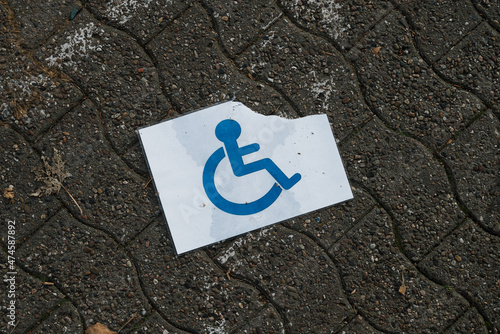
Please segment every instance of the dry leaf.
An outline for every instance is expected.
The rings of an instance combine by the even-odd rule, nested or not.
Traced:
[[[373,54],[376,55],[378,54],[381,49],[381,46],[377,46],[379,47],[375,47],[372,51]]]
[[[11,199],[10,200],[12,204],[14,201],[14,189],[12,188],[5,188],[3,192],[3,197],[7,199]]]
[[[403,294],[403,296],[406,292],[407,287],[406,286],[404,283],[399,289],[399,293]]]
[[[100,323],[96,323],[96,324],[89,327],[85,332],[85,334],[117,334],[117,332],[113,331],[112,331],[106,326]]]
[[[58,150],[54,148],[54,154],[52,158],[52,162],[51,165],[43,155],[42,157],[43,167],[39,166],[33,169],[32,171],[35,175],[35,181],[41,181],[45,184],[29,196],[40,196],[43,194],[47,196],[54,194],[58,194],[61,187],[64,189],[76,205],[80,211],[80,213],[83,217],[83,211],[75,199],[64,186],[63,181],[72,174],[65,172],[65,164]]]
[[[42,157],[43,167],[39,166],[35,168],[32,172],[35,173],[35,181],[42,181],[44,184],[34,193],[31,195],[38,194],[43,194],[47,196],[58,193],[62,186],[62,182],[65,180],[68,175],[64,170],[65,164],[62,159],[58,151],[54,147],[54,154],[52,159],[52,163],[51,165],[43,155]]]

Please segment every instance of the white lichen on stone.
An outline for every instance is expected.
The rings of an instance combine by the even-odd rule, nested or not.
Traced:
[[[66,37],[66,43],[56,47],[54,54],[47,58],[46,61],[50,67],[57,64],[60,60],[65,61],[67,66],[72,66],[76,65],[72,58],[73,56],[88,57],[88,51],[102,51],[102,47],[92,35],[104,35],[104,30],[97,27],[93,22],[87,23],[87,25],[76,30],[74,34],[71,34]]]
[[[148,8],[152,0],[145,0],[141,1],[133,0],[124,0],[118,1],[114,0],[109,2],[106,10],[106,14],[109,19],[117,22],[120,24],[124,24],[132,18],[139,8]]]
[[[335,82],[331,77],[322,81],[317,81],[312,84],[309,90],[314,94],[314,98],[321,100],[322,106],[323,111],[328,111],[330,105],[329,100],[332,93],[336,91],[334,88]],[[321,93],[324,96],[320,97]]]
[[[346,25],[345,18],[339,13],[342,8],[342,2],[337,2],[329,0],[300,0],[300,6],[299,4],[299,0],[293,0],[284,5],[294,13],[294,18],[310,22],[317,22],[317,24],[331,34],[336,39],[344,32],[345,32],[350,25]]]
[[[224,319],[221,320],[216,322],[216,327],[211,326],[207,326],[205,327],[206,333],[211,334],[227,334],[228,332],[226,329],[226,320]]]
[[[31,97],[33,93],[31,89],[36,86],[39,87],[51,88],[55,87],[55,86],[51,79],[46,76],[42,74],[34,75],[23,73],[19,75],[15,75],[14,71],[11,70],[6,72],[0,76],[0,93],[4,90],[12,92],[15,94],[17,99]]]
[[[5,71],[0,77],[0,97],[10,95],[13,99],[10,103],[4,102],[0,104],[0,114],[6,117],[13,116],[17,118],[23,117],[24,123],[29,124],[31,121],[31,117],[38,116],[45,118],[51,117],[47,110],[56,106],[57,104],[51,91],[57,87],[52,79],[43,74],[39,74],[35,75],[28,73],[30,67],[19,69]],[[40,102],[32,106],[32,102],[36,100]],[[40,89],[43,89],[44,93],[39,95]],[[34,88],[37,92],[32,92]]]
[[[236,255],[236,250],[244,246],[249,242],[257,242],[261,240],[261,238],[265,237],[269,234],[270,228],[265,228],[259,231],[258,235],[255,233],[251,233],[241,237],[234,241],[232,246],[231,246],[216,258],[221,264],[225,264],[228,260]],[[261,253],[251,256],[250,259],[258,261],[259,264],[260,262]],[[236,267],[242,265],[241,261],[237,260],[235,264]]]

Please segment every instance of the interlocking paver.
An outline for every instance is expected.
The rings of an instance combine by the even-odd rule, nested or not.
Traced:
[[[302,32],[287,19],[282,19],[265,34],[250,48],[237,58],[236,62],[241,69],[253,77],[279,89],[297,106],[303,115],[325,113],[329,116],[336,138],[340,140],[371,116],[363,101],[361,93],[355,80],[355,74],[339,52],[325,41],[308,34]]]
[[[424,0],[417,4],[413,1],[401,0],[396,1],[405,14],[406,18],[411,22],[415,30],[415,37],[422,53],[425,58],[432,63],[441,57],[482,21],[481,16],[475,10],[470,1],[460,1],[446,0],[442,1]]]
[[[102,232],[82,224],[75,219],[67,212],[63,211],[55,216],[19,249],[17,253],[20,260],[20,264],[33,272],[46,277],[51,281],[73,301],[84,318],[85,327],[100,322],[117,332],[136,312],[137,314],[131,324],[132,326],[146,314],[150,307],[145,298],[140,287],[136,271],[130,260],[114,240]]]
[[[121,154],[122,159],[130,166],[133,170],[142,175],[148,175],[149,179],[149,169],[145,157],[141,143],[139,141],[133,145],[127,150]],[[161,120],[161,122],[169,120],[179,116],[179,114],[172,109],[167,113],[167,116]]]
[[[180,334],[187,334],[183,331],[174,327],[167,322],[155,311],[152,315],[148,316],[146,320],[128,333],[139,334],[161,334],[159,333],[167,334],[171,333]]]
[[[354,199],[338,205],[323,209],[312,213],[288,220],[284,224],[288,227],[306,234],[319,242],[326,250],[341,237],[351,228],[357,224],[362,217],[370,211],[376,203],[367,193],[360,188],[351,187],[354,195]]]
[[[78,0],[55,0],[47,1],[25,0],[17,0],[15,1],[8,1],[11,7],[19,24],[23,47],[32,48],[36,47],[49,37],[70,20],[71,14],[74,10],[78,11],[82,6]]]
[[[500,29],[500,2],[493,0],[472,0],[476,7],[481,13],[487,17],[489,23],[493,25],[496,29]]]
[[[238,239],[221,251],[216,258],[233,273],[245,277],[255,284],[259,285],[283,310],[286,317],[285,326],[290,333],[329,333],[339,330],[354,314],[353,309],[347,300],[342,289],[340,277],[335,267],[324,251],[309,239],[296,232],[289,231],[281,227],[275,227],[248,234]]]
[[[410,29],[398,13],[394,12],[367,34],[367,36],[351,50],[349,56],[357,69],[362,83],[366,88],[366,99],[383,119],[389,124],[396,129],[410,133],[430,146],[438,147],[446,143],[453,134],[465,126],[483,107],[481,101],[473,95],[458,89],[442,81],[422,59],[412,44]]]
[[[419,263],[418,267],[425,273],[434,279],[449,286],[474,301],[476,307],[487,315],[492,326],[499,327],[500,301],[500,237],[489,234],[468,219],[463,225]]]
[[[458,84],[466,86],[491,104],[496,112],[500,114],[500,71],[499,67],[500,51],[500,34],[491,27],[487,23],[483,22],[439,61],[435,66],[438,71]]]
[[[426,148],[415,140],[396,134],[385,127],[380,120],[374,119],[342,147],[341,153],[346,164],[348,175],[359,184],[366,186],[379,198],[381,202],[386,204],[394,215],[401,234],[402,242],[410,259],[416,261],[435,245],[465,217],[454,197],[445,170]]]
[[[9,124],[20,131],[30,140],[34,139],[42,132],[47,129],[81,99],[83,95],[77,87],[55,73],[37,65],[26,56],[21,54],[0,60],[0,120]]]
[[[15,22],[13,22],[14,17],[12,12],[10,12],[8,7],[2,2],[0,2],[0,62],[2,62],[2,58],[10,55],[16,51],[19,47],[16,42],[18,40],[18,36],[16,36],[16,32],[18,29]]]
[[[0,250],[0,277],[2,281],[0,288],[0,328],[4,329],[8,328],[11,332],[14,326],[7,326],[7,322],[14,320],[7,317],[10,313],[8,309],[11,300],[15,301],[15,321],[16,327],[12,334],[24,333],[28,329],[37,324],[47,314],[63,300],[64,296],[57,288],[52,285],[44,285],[42,281],[32,277],[23,271],[17,266],[15,268],[16,275],[7,275],[8,272],[12,272],[9,268],[7,260],[7,254]],[[10,290],[14,291],[16,298],[9,298]],[[11,289],[12,277],[15,283]],[[8,234],[2,233],[2,238]],[[3,281],[8,278],[10,281]],[[15,261],[19,262],[19,258]]]
[[[54,154],[53,150],[57,149],[65,163],[66,172],[70,174],[65,183],[66,188],[79,204],[83,212],[84,218],[75,204],[66,192],[61,189],[60,194],[66,205],[75,216],[85,219],[88,224],[111,233],[120,242],[126,242],[142,231],[158,212],[158,203],[151,188],[144,188],[148,180],[139,177],[129,169],[111,149],[103,135],[98,112],[92,102],[85,100],[80,106],[67,115],[38,142],[37,146],[44,156],[51,159]]]
[[[498,333],[500,327],[499,194],[498,190],[500,111],[498,106],[499,8],[497,0],[351,0],[337,1],[315,0],[238,1],[228,0],[0,0],[0,275],[4,281],[8,266],[7,221],[16,219],[17,317],[20,321],[13,333],[82,333],[97,321],[119,333],[205,333],[209,334],[312,333]],[[259,113],[289,118],[326,113],[339,144],[355,199],[177,257],[157,200],[136,130],[233,97]],[[34,167],[44,167],[40,154],[54,167],[59,153],[64,161],[64,181],[58,194],[35,196],[43,182],[35,181]],[[7,326],[8,282],[0,284],[0,333]]]
[[[66,333],[70,334],[77,333],[84,333],[83,325],[77,310],[70,302],[66,301],[60,307],[38,326],[35,330],[29,333],[37,334],[56,333]]]
[[[243,2],[214,0],[206,0],[209,12],[215,20],[223,45],[230,55],[234,55],[239,53],[245,48],[277,19],[283,14],[274,2],[264,0],[244,1]]]
[[[279,314],[275,308],[271,306],[267,306],[259,315],[250,321],[244,327],[240,329],[235,333],[239,334],[272,333],[284,333],[284,326]]]
[[[342,329],[341,334],[356,333],[365,333],[380,334],[384,332],[382,332],[377,330],[367,323],[365,319],[360,316],[358,316],[350,322],[347,326]]]
[[[455,321],[469,306],[466,300],[457,294],[449,292],[445,287],[438,286],[421,274],[416,269],[399,251],[395,246],[396,238],[389,215],[381,209],[376,209],[329,250],[339,267],[341,274],[349,299],[376,328],[384,331],[414,333],[436,333],[445,329]],[[413,321],[406,321],[407,317]]]
[[[35,175],[31,172],[40,162],[38,155],[33,151],[23,137],[4,124],[0,126],[0,138],[2,138],[2,145],[0,145],[0,170],[2,181],[2,194],[6,188],[12,186],[14,199],[0,197],[0,234],[1,243],[6,245],[7,241],[8,221],[16,221],[16,240],[20,242],[55,213],[61,206],[60,202],[53,196],[50,196],[42,198],[31,196],[36,190]]]
[[[212,28],[208,15],[201,5],[195,5],[172,25],[168,27],[148,45],[155,56],[162,81],[167,93],[172,99],[181,112],[190,111],[222,101],[234,98],[243,103],[253,110],[265,114],[278,114],[292,117],[296,115],[292,107],[275,91],[269,87],[253,81],[238,71],[222,52],[216,41],[216,33]]]
[[[146,42],[172,21],[176,17],[189,7],[193,0],[146,0],[142,1],[130,0],[124,0],[120,1],[114,0],[110,1],[94,0],[81,0],[98,18],[113,25],[137,38],[142,43]]]
[[[138,144],[133,145],[130,149],[123,154],[122,157],[126,163],[130,165],[136,172],[144,175],[148,175],[149,170],[141,144],[137,143]]]
[[[36,57],[46,65],[61,70],[71,77],[99,106],[106,129],[106,134],[114,148],[121,152],[136,139],[135,130],[140,127],[154,123],[166,115],[171,107],[162,94],[160,87],[156,70],[147,54],[131,37],[117,30],[102,24],[94,19],[86,10],[82,10],[76,18],[55,36],[46,43],[35,53]]]
[[[391,11],[393,7],[389,1],[357,0],[338,1],[318,0],[279,0],[280,5],[285,9],[287,14],[301,25],[314,31],[315,33],[327,36],[336,42],[342,48],[348,48],[354,45],[358,39],[386,14]]]
[[[484,226],[494,232],[500,235],[500,181],[498,177],[500,170],[500,121],[490,112],[486,112],[445,149],[441,154],[449,165],[455,178],[456,187],[461,199],[467,207]]]
[[[488,331],[485,323],[482,317],[475,308],[471,308],[467,313],[463,315],[461,319],[460,319],[444,333],[450,334],[473,333],[482,333],[486,334]]]
[[[231,279],[220,269],[201,251],[196,251],[180,256],[176,256],[164,221],[156,221],[135,239],[128,247],[138,266],[140,277],[145,291],[150,297],[160,313],[174,325],[182,329],[198,332],[229,333],[246,323],[246,321],[256,315],[264,306],[265,302],[257,290],[246,284]]]

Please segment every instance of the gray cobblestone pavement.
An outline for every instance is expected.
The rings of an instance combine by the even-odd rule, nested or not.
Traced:
[[[500,333],[500,3],[495,0],[432,1],[312,0],[241,1],[225,0],[54,0],[48,1],[0,0],[0,275],[0,333],[83,333],[98,322],[118,333],[251,333]],[[355,196],[353,200],[179,256],[175,254],[135,130],[233,97],[261,114],[294,118],[321,113],[328,114]],[[65,187],[45,195],[33,170],[42,167],[44,158],[53,168]],[[9,326],[9,276],[16,271],[16,326]],[[16,248],[14,269],[9,267],[9,221],[15,221]]]

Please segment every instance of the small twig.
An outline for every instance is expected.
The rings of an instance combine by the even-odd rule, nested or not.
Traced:
[[[150,178],[148,182],[146,184],[143,189],[147,189],[146,188],[152,180],[152,178]]]
[[[81,208],[77,202],[67,189],[66,189],[61,181],[57,178],[51,175],[47,170],[43,170],[43,172],[48,178],[53,180],[61,186],[67,193],[79,209],[81,215],[84,216],[83,212]]]
[[[81,208],[77,202],[70,193],[64,186],[61,182],[60,184],[62,187],[67,193],[76,205],[80,211],[81,215],[84,216],[83,212]]]
[[[226,275],[229,281],[230,279],[231,281],[230,272],[231,271],[229,268],[227,272],[226,271]]]
[[[118,330],[118,333],[130,323],[137,315],[137,313],[134,313],[132,317]]]

